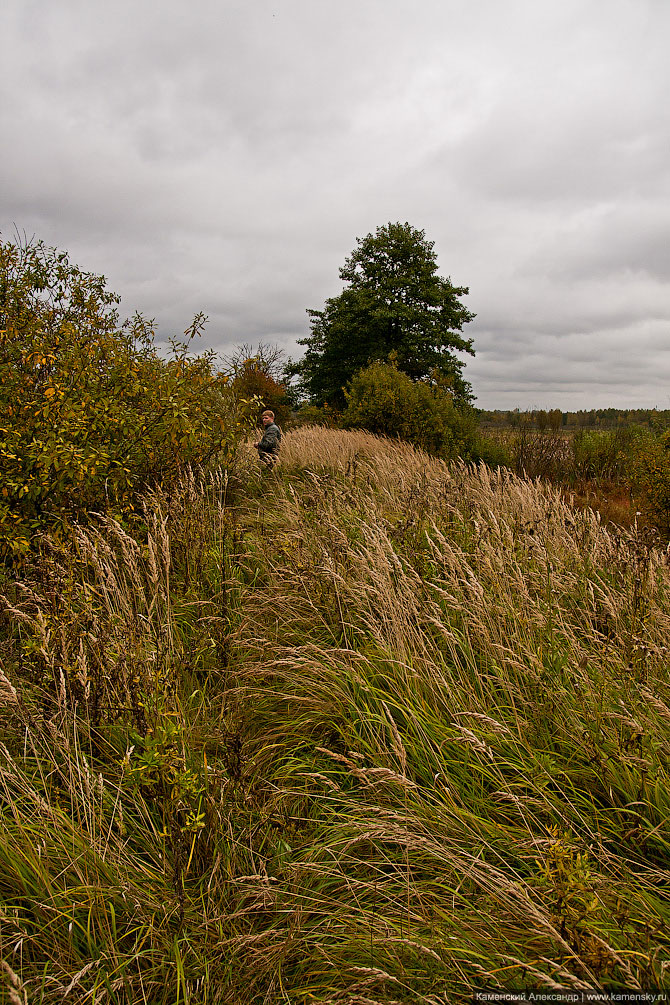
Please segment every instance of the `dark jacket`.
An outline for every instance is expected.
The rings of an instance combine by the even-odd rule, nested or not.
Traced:
[[[263,436],[257,448],[260,451],[276,454],[279,452],[279,447],[282,434],[280,428],[274,422],[265,427]]]

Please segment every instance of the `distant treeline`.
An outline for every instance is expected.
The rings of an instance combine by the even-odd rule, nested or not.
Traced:
[[[522,411],[518,408],[511,410],[477,410],[481,424],[515,427],[522,425],[534,425],[541,430],[566,428],[571,429],[589,428],[614,429],[630,425],[643,425],[655,430],[670,429],[670,409],[621,409],[611,407],[607,408],[573,411],[563,411],[559,409]]]

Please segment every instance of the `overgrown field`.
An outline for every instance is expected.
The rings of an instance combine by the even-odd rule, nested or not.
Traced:
[[[670,982],[669,821],[670,691],[667,643],[670,624],[670,579],[666,555],[651,532],[607,530],[592,511],[574,511],[553,487],[501,472],[447,465],[405,445],[354,432],[308,428],[285,435],[280,467],[260,472],[248,446],[229,471],[186,476],[173,491],[146,496],[144,514],[125,528],[102,518],[79,531],[70,549],[44,541],[41,558],[23,584],[8,589],[3,606],[0,784],[0,945],[7,991],[30,1002],[181,1003],[436,1003],[468,1001],[473,987],[662,987]]]
[[[476,449],[470,456],[484,460],[492,466],[504,466],[525,477],[542,478],[562,487],[578,506],[596,508],[606,520],[619,525],[630,526],[637,518],[643,526],[657,528],[667,543],[670,538],[670,433],[665,412],[650,416],[646,424],[623,424],[613,429],[574,428],[536,429],[532,427],[532,413],[520,416],[512,414],[519,424],[513,428],[481,424],[475,435]]]

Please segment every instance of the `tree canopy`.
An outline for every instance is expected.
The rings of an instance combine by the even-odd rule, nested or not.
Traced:
[[[241,344],[227,361],[227,371],[231,381],[231,388],[240,411],[244,412],[250,407],[254,415],[258,416],[263,409],[269,408],[274,412],[276,421],[282,424],[287,422],[290,418],[293,401],[291,390],[284,379],[285,358],[283,350],[276,346],[261,342],[256,348],[248,343]]]
[[[345,401],[344,389],[357,371],[374,361],[387,360],[391,354],[399,370],[416,380],[433,377],[451,388],[456,401],[466,402],[472,399],[470,386],[462,376],[463,362],[452,350],[474,354],[471,340],[460,335],[464,326],[475,317],[459,300],[470,291],[438,275],[434,243],[427,240],[424,232],[406,223],[389,223],[363,238],[357,238],[357,246],[339,271],[340,278],[348,285],[338,296],[328,299],[323,310],[308,309],[311,322],[311,335],[300,342],[308,348],[304,358],[293,366],[293,373],[299,376],[303,391],[316,403],[342,407]]]

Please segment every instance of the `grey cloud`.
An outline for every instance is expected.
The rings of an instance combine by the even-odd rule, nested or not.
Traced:
[[[560,339],[550,336],[538,336],[518,346],[513,359],[492,341],[491,347],[481,352],[469,370],[471,379],[476,375],[479,387],[494,404],[489,407],[516,407],[508,403],[513,400],[519,406],[531,404],[536,407],[562,406],[566,408],[582,408],[615,406],[625,399],[629,407],[653,407],[670,399],[670,332],[665,322],[650,322],[615,331],[607,330],[589,332],[588,336],[577,333]],[[606,384],[600,379],[603,372],[607,374]]]
[[[670,280],[670,204],[647,199],[602,206],[585,219],[576,218],[557,233],[552,245],[536,254],[533,266],[535,273],[551,271],[555,277],[564,281],[579,281],[584,276],[600,279],[625,274],[632,278],[636,274],[664,283]]]
[[[520,394],[560,398],[654,396],[668,375],[664,351],[670,307],[667,243],[670,129],[664,109],[670,78],[665,51],[670,9],[651,0],[548,0],[544,3],[438,0],[352,0],[336,6],[303,1],[196,0],[187,8],[170,0],[97,5],[80,0],[8,0],[0,17],[4,69],[0,90],[5,145],[0,163],[0,229],[8,236],[13,224],[69,250],[82,267],[107,274],[128,312],[136,307],[158,320],[161,339],[184,328],[199,309],[212,319],[202,342],[227,352],[239,342],[274,339],[293,353],[309,328],[305,308],[318,306],[341,289],[337,270],[360,236],[389,220],[408,220],[435,241],[441,272],[471,289],[467,304],[479,315],[469,330],[479,354],[465,368],[481,404],[508,399],[515,374]],[[636,349],[627,391],[619,362]]]

